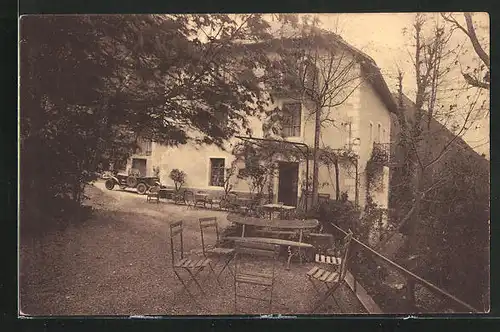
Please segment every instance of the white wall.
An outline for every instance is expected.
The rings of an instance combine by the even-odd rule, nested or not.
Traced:
[[[323,128],[320,143],[321,147],[329,146],[334,149],[344,148],[349,144],[348,128],[347,123],[351,122],[352,149],[359,154],[359,202],[362,207],[366,202],[364,168],[371,154],[373,143],[369,128],[371,122],[373,126],[373,137],[375,137],[378,123],[385,131],[386,136],[381,142],[389,142],[390,132],[390,119],[389,112],[369,82],[363,82],[343,104],[334,109],[330,109],[330,118],[335,119],[335,125],[331,124]],[[232,147],[241,140],[234,138],[226,145],[226,152],[215,146],[205,146],[197,148],[191,144],[177,147],[167,147],[153,143],[153,151],[150,157],[139,156],[147,159],[148,176],[152,175],[153,166],[159,166],[161,171],[160,178],[162,183],[168,185],[174,185],[168,176],[171,170],[175,168],[183,170],[187,175],[187,186],[207,190],[222,190],[222,187],[209,187],[209,172],[210,158],[224,158],[226,167],[230,165],[234,158],[231,153]],[[302,103],[301,137],[288,138],[289,141],[305,143],[312,147],[314,143],[314,133],[315,121],[313,111],[313,105],[309,103]],[[329,170],[325,167],[321,167],[319,175],[320,193],[329,193],[331,197],[335,198],[335,175],[333,167]],[[351,201],[355,199],[355,189],[354,168],[348,175],[347,168],[340,166],[340,191],[347,191]],[[249,120],[254,137],[263,137],[262,126],[262,120],[252,116]],[[385,190],[374,194],[374,198],[381,206],[387,206],[388,196],[388,185],[384,186]],[[246,181],[233,177],[234,190],[245,192],[249,191]],[[305,171],[305,162],[301,162],[299,170],[299,184],[298,193],[301,194],[301,185]],[[297,101],[293,99],[275,98],[275,102],[269,108],[281,107],[285,101]],[[309,173],[311,177],[313,169],[311,161],[309,167]],[[275,194],[277,194],[277,179],[275,179]],[[241,136],[247,136],[242,131]]]
[[[386,130],[386,137],[382,138],[381,143],[389,143],[391,123],[390,118],[390,114],[387,108],[368,81],[362,84],[360,91],[360,109],[359,134],[360,138],[359,157],[360,188],[359,192],[360,198],[360,205],[364,206],[366,199],[366,177],[364,171],[366,164],[370,157],[372,152],[374,139],[376,136],[377,127],[380,122],[381,128]],[[376,193],[373,197],[379,205],[387,207],[388,201],[388,186],[384,186],[384,192]],[[370,124],[374,125],[372,135],[370,135]],[[387,180],[388,182],[388,173]]]

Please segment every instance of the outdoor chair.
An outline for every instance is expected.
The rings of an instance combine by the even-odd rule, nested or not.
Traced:
[[[195,202],[196,204],[194,192],[189,190],[186,190],[184,193],[184,203],[189,207],[195,207]]]
[[[201,258],[184,258],[183,235],[183,221],[178,221],[170,224],[171,259],[172,268],[174,273],[181,283],[186,291],[198,306],[199,305],[189,287],[190,283],[194,282],[200,290],[203,295],[206,296],[205,291],[198,280],[199,273],[208,268],[209,273],[213,273],[219,286],[221,286],[213,268],[211,259],[205,257]],[[181,272],[186,272],[190,280],[181,276]],[[179,258],[181,258],[176,260],[176,252],[180,253]],[[179,240],[175,240],[176,236]],[[175,244],[177,242],[177,247]]]
[[[231,248],[224,248],[220,246],[220,242],[218,225],[216,217],[209,217],[205,218],[201,218],[199,219],[201,238],[202,243],[203,255],[208,258],[210,256],[218,256],[218,260],[213,265],[214,269],[221,261],[224,265],[217,275],[217,279],[227,267],[232,276],[233,274],[229,265],[232,260],[234,256],[235,249]],[[209,244],[206,239],[205,232],[211,228],[215,230],[216,240],[214,244]]]
[[[238,200],[238,197],[236,193],[230,192],[232,193],[228,193],[227,198],[226,196],[225,203],[226,207],[229,211],[238,212],[239,210],[240,204]]]
[[[160,201],[160,194],[159,196],[160,191],[160,187],[158,186],[152,186],[147,193],[147,202],[152,202],[156,201],[156,203],[159,203]]]
[[[336,249],[336,252],[342,255],[336,256],[331,256],[319,254],[316,254],[316,263],[323,264],[320,266],[315,266],[308,271],[306,275],[317,293],[322,296],[317,304],[313,309],[312,312],[316,312],[319,308],[329,297],[333,295],[338,288],[344,283],[347,270],[347,261],[350,245],[352,238],[352,233],[349,229],[349,231],[343,240],[342,246]],[[315,285],[318,283],[326,285],[326,290],[322,292],[320,288]],[[337,300],[333,297],[334,300],[339,307]]]
[[[182,191],[178,190],[180,191],[174,191],[173,195],[172,193],[172,198],[175,204],[186,204],[186,191]]]
[[[213,206],[214,204],[217,205],[217,210],[223,210],[224,208],[224,204],[226,204],[225,200],[223,196],[216,196],[216,197],[211,199],[211,207],[213,210]]]
[[[278,245],[259,243],[240,241],[235,241],[235,255],[234,292],[234,311],[238,312],[237,301],[238,298],[242,298],[251,299],[268,303],[270,313],[272,310],[273,292],[275,280],[275,267],[280,248]],[[252,285],[261,288],[261,291],[268,291],[268,297],[264,297],[247,296],[248,292],[242,293],[237,293],[242,285]],[[258,262],[243,262],[244,257],[260,258]]]
[[[204,208],[206,208],[208,203],[210,205],[212,209],[213,203],[212,198],[208,197],[208,194],[204,191],[198,191],[194,196],[194,205],[195,207],[199,204],[203,205]]]

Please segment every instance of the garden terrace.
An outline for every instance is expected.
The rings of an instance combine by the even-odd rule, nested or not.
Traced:
[[[52,229],[46,224],[42,231],[27,233],[27,222],[23,223],[20,246],[20,307],[23,313],[29,315],[233,315],[233,304],[232,277],[225,271],[221,277],[222,289],[218,288],[213,279],[206,279],[208,298],[198,297],[204,308],[197,309],[175,279],[169,264],[170,248],[167,240],[169,223],[183,219],[184,223],[185,252],[195,255],[200,254],[201,242],[198,218],[210,216],[216,217],[221,229],[228,228],[227,212],[177,205],[161,200],[160,204],[147,204],[146,197],[131,192],[106,190],[103,183],[97,183],[86,191],[94,212],[87,221],[68,224],[63,228]],[[386,257],[354,238],[348,265],[347,286],[341,287],[335,295],[336,302],[331,298],[318,313],[323,314],[378,314],[385,313],[474,312],[479,311]],[[314,264],[293,262],[289,271],[285,269],[286,265],[282,260],[277,265],[277,275],[273,314],[296,315],[307,314],[319,299],[304,275]],[[243,314],[252,315],[268,313],[265,305],[239,303],[239,308],[246,308]],[[346,232],[332,224],[326,224],[325,231],[332,233],[335,238],[342,238]],[[407,290],[408,281],[416,286],[412,297]],[[259,265],[259,260],[248,263]]]
[[[207,300],[195,293],[204,308],[196,308],[182,289],[170,266],[170,246],[168,238],[169,223],[184,219],[185,252],[198,255],[201,249],[201,240],[198,219],[214,215],[222,228],[227,227],[226,212],[216,211],[173,204],[162,199],[159,204],[146,203],[146,197],[132,192],[105,189],[103,183],[99,182],[87,189],[86,194],[90,197],[89,204],[93,209],[93,215],[85,222],[67,224],[65,228],[51,229],[46,224],[43,232],[26,233],[27,224],[23,223],[20,246],[20,308],[23,315],[87,315],[232,315],[234,295],[231,275],[225,271],[221,276],[222,289],[218,288],[212,277],[206,280]],[[299,315],[308,313],[318,298],[305,276],[312,264],[292,264],[290,271],[285,270],[286,263],[281,259],[277,266],[277,277],[274,295],[273,314]],[[364,309],[350,290],[344,286],[336,295],[338,306],[332,299],[320,310],[319,314],[365,313]],[[244,315],[268,314],[265,305],[248,301],[239,303],[239,308],[245,308]],[[207,235],[206,241],[212,239],[213,235]],[[260,264],[256,260],[250,264]]]

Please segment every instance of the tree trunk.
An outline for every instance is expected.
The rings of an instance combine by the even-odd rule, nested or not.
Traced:
[[[319,154],[319,144],[321,132],[321,110],[319,106],[316,106],[315,113],[315,134],[314,138],[313,161],[313,172],[312,195],[312,207],[316,207],[318,199],[319,175],[319,160],[318,162]]]
[[[422,197],[420,193],[423,181],[422,176],[422,172],[420,168],[417,168],[415,176],[414,195],[413,213],[410,218],[408,226],[408,254],[411,255],[417,254],[418,250],[418,236],[417,232],[419,223],[421,202]]]
[[[356,208],[357,207],[359,207],[359,174],[358,161],[356,158],[355,165],[355,199],[354,199]]]
[[[336,190],[336,199],[337,201],[340,199],[340,195],[339,178],[339,170],[338,159],[336,158],[334,163],[335,171]]]
[[[408,227],[407,248],[407,255],[409,260],[412,255],[418,255],[419,252],[418,247],[418,229],[420,222],[420,215],[421,203],[422,197],[421,192],[423,181],[423,173],[420,167],[417,167],[415,176],[414,193],[414,202],[413,206],[414,210],[410,218]],[[408,278],[406,288],[407,288],[407,292],[408,310],[414,310],[415,306],[415,284],[414,279]],[[410,265],[413,266],[409,269],[414,271],[416,266],[413,264]]]

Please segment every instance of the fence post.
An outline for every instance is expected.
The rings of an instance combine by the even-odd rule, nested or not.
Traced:
[[[359,250],[358,246],[353,242],[355,241],[351,241],[351,245],[354,244],[354,246],[352,246],[358,250],[354,251],[353,249],[353,253],[350,254],[350,260],[354,257],[356,257]],[[355,275],[353,273],[353,287],[354,293],[356,296],[357,292],[357,280]],[[351,270],[352,272],[352,269]]]
[[[413,311],[416,305],[415,304],[415,281],[412,279],[408,278],[407,280],[406,291],[407,294],[406,294],[408,306],[409,311]]]

